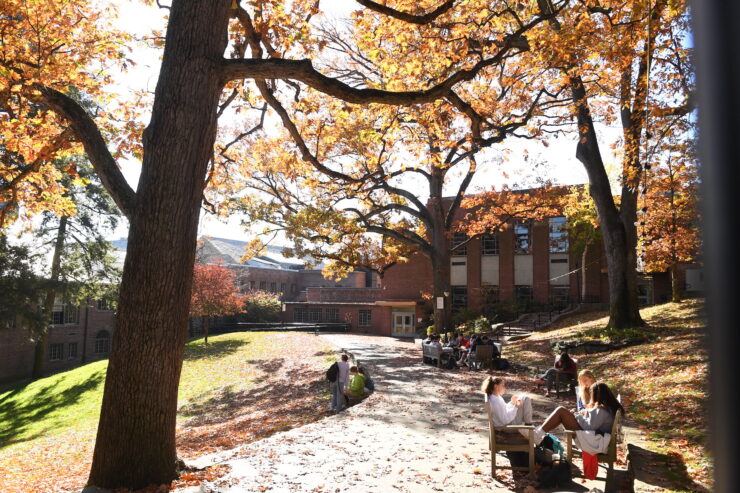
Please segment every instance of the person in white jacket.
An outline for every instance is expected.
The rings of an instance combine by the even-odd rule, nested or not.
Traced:
[[[491,409],[492,413],[494,426],[516,425],[525,424],[531,424],[532,420],[532,403],[530,397],[524,394],[512,396],[507,404],[502,396],[506,390],[506,383],[504,378],[488,376],[482,383],[481,390],[486,394],[488,405]]]

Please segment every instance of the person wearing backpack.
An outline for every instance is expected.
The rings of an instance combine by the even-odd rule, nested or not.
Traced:
[[[346,386],[349,379],[349,368],[348,357],[346,354],[342,354],[340,360],[332,364],[332,365],[327,372],[326,376],[332,385],[332,399],[329,408],[337,413],[341,412],[344,407],[344,389]]]

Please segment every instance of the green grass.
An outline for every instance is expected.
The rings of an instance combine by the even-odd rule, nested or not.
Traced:
[[[89,433],[96,428],[103,391],[107,361],[98,361],[72,370],[57,374],[26,384],[17,386],[0,394],[0,451],[14,445],[31,442],[37,438],[72,432]],[[264,378],[264,370],[274,368],[281,363],[279,355],[282,348],[276,342],[279,337],[274,333],[253,332],[228,334],[210,337],[208,346],[204,346],[202,339],[187,343],[179,391],[179,406],[182,411],[187,411],[217,393],[227,389],[231,392],[247,390]],[[331,352],[318,356],[322,363],[331,359]]]

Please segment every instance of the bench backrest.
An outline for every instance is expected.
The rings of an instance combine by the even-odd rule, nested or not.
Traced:
[[[436,345],[428,344],[422,344],[423,352],[424,355],[434,358],[440,358],[442,351],[442,349]]]
[[[492,358],[493,354],[493,346],[489,345],[477,345],[475,353],[477,362],[490,362]]]

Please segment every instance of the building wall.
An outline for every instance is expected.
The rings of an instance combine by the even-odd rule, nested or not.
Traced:
[[[322,322],[326,322],[326,309],[337,309],[339,313],[339,321],[350,323],[350,332],[357,333],[368,333],[391,336],[391,307],[385,306],[380,306],[369,303],[321,303],[317,302],[311,303],[294,303],[290,302],[285,304],[285,312],[283,312],[283,321],[289,323],[294,322],[296,309],[322,309]],[[371,322],[369,326],[359,326],[359,320],[360,310],[369,310],[371,313]]]
[[[113,311],[98,310],[97,303],[89,305],[85,304],[79,307],[79,317],[77,323],[53,325],[49,331],[48,343],[45,349],[45,360],[44,364],[45,374],[50,374],[70,369],[85,363],[108,357],[108,353],[95,353],[95,337],[101,329],[109,332],[111,343],[115,325],[115,320]],[[0,346],[0,383],[7,383],[27,379],[31,377],[34,359],[35,345],[31,340],[31,335],[28,330],[21,327],[12,329],[4,329],[0,335],[2,339]],[[62,344],[61,359],[50,360],[50,349],[52,344]],[[70,347],[76,343],[76,356],[70,356]],[[87,336],[85,339],[85,330],[87,326]]]

